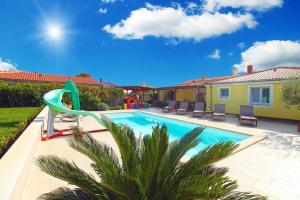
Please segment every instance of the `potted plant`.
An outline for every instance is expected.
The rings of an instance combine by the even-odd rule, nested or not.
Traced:
[[[281,98],[284,103],[289,107],[290,106],[296,106],[298,110],[299,108],[300,110],[300,78],[293,80],[282,84],[281,93]],[[297,126],[297,129],[299,133],[300,131],[300,121]]]
[[[91,159],[91,167],[95,172],[96,177],[81,169],[73,162],[55,155],[39,156],[36,162],[37,166],[44,172],[52,176],[67,182],[74,187],[60,187],[48,193],[41,195],[38,199],[73,199],[96,200],[96,199],[119,200],[162,199],[166,200],[187,199],[191,200],[198,199],[232,199],[255,200],[266,200],[267,197],[257,195],[246,192],[242,192],[238,191],[238,185],[236,181],[229,179],[227,174],[228,168],[213,166],[216,162],[223,159],[231,154],[238,146],[231,142],[224,142],[209,146],[195,154],[189,161],[182,162],[183,156],[191,149],[198,145],[200,141],[199,136],[204,129],[200,127],[194,129],[177,141],[170,142],[166,125],[153,127],[153,134],[147,134],[142,138],[137,138],[132,129],[124,125],[118,126],[105,117],[102,117],[103,124],[111,134],[117,144],[117,149],[113,149],[109,146],[97,140],[88,134],[79,135],[76,129],[74,136],[68,140],[70,147],[83,154]]]

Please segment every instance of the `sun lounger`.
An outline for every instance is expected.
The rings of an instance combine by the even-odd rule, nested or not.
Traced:
[[[168,105],[166,107],[162,108],[162,112],[172,112],[170,111],[175,110],[176,102],[177,101],[169,101]]]
[[[176,114],[184,114],[188,113],[188,107],[189,103],[187,102],[180,102],[180,106],[179,109],[176,109]]]
[[[239,117],[241,125],[245,124],[249,124],[249,122],[253,125],[257,126],[257,119],[258,118],[254,117],[253,106],[245,105],[241,105],[240,108],[240,117]]]
[[[204,103],[200,102],[196,102],[195,105],[194,112],[193,110],[192,116],[195,117],[203,117],[203,116],[205,112]]]
[[[223,104],[215,104],[215,108],[213,113],[212,115],[212,119],[215,120],[216,120],[216,119],[225,121],[226,114],[225,113],[225,105]]]

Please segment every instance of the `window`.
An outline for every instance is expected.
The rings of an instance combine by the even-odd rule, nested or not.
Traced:
[[[271,100],[271,96],[270,87],[251,87],[250,90],[250,104],[257,105],[270,105]]]
[[[219,88],[219,99],[229,99],[230,97],[230,89],[228,88]]]

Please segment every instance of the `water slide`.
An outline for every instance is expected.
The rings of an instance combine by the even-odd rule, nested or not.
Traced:
[[[80,131],[82,129],[81,124],[80,116],[90,116],[94,118],[99,124],[102,124],[102,122],[98,115],[94,113],[82,110],[80,110],[80,105],[79,92],[74,82],[70,80],[65,83],[64,88],[60,89],[53,90],[45,94],[43,98],[45,103],[49,108],[48,116],[47,131],[46,130],[47,135],[42,136],[42,140],[46,140],[61,136],[66,136],[72,134],[67,134],[63,132],[68,131],[71,129],[59,130],[54,128],[54,124],[55,118],[59,113],[62,113],[76,116],[77,126],[77,127]],[[65,106],[61,101],[64,93],[71,93],[71,98],[73,110]],[[102,130],[98,130],[86,131],[90,133],[93,132],[98,132],[107,130],[105,129],[100,129]]]

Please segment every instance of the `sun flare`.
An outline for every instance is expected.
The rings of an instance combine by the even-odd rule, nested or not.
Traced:
[[[48,25],[46,30],[48,39],[50,39],[56,41],[61,40],[63,38],[64,32],[62,27],[58,24],[50,24]]]

